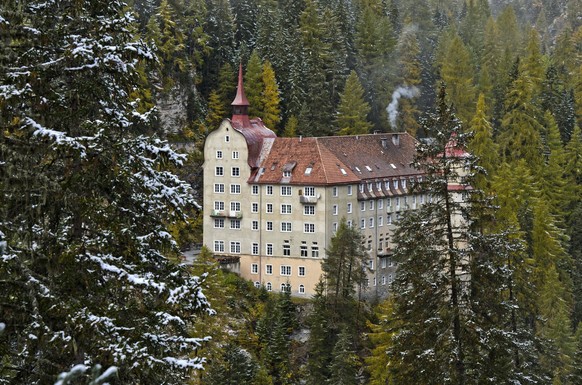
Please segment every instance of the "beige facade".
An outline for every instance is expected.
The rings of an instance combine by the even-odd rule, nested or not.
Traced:
[[[293,295],[309,297],[313,294],[316,284],[322,277],[321,261],[326,257],[326,249],[342,218],[361,231],[369,257],[369,278],[361,295],[368,296],[384,296],[395,274],[396,266],[391,260],[394,225],[402,211],[419,207],[428,199],[423,195],[411,195],[409,186],[422,176],[411,165],[415,151],[416,140],[406,133],[314,138],[279,138],[258,119],[250,119],[248,115],[248,101],[243,92],[242,67],[239,71],[239,82],[231,119],[225,119],[217,129],[209,134],[204,146],[203,242],[214,254],[216,258],[259,286],[264,286],[269,290],[290,290]]]

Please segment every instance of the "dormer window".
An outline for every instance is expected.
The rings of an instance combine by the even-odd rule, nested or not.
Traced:
[[[290,170],[287,170],[283,171],[283,177],[288,178],[292,177],[291,176],[291,172]]]
[[[359,192],[362,193],[364,192],[364,184],[360,184],[359,187]]]
[[[394,179],[393,182],[393,187],[394,189],[398,189],[399,188],[399,184],[398,179]]]
[[[308,166],[305,171],[305,175],[310,175],[312,171],[312,167],[310,166]]]
[[[402,183],[401,181],[402,187],[404,189],[406,189],[406,179],[402,179]]]
[[[368,191],[371,192],[372,192],[372,189],[373,185],[370,181],[367,185],[368,185]]]

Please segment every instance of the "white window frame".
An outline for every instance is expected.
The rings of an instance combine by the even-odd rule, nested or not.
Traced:
[[[334,197],[338,197],[338,188],[339,187],[335,186],[333,187],[332,188],[332,196]]]
[[[272,275],[273,273],[273,265],[271,264],[266,264],[265,267],[265,273],[268,275]]]
[[[283,196],[291,196],[292,194],[292,187],[290,186],[281,186],[280,189],[280,195]]]
[[[304,223],[304,233],[315,233],[315,224],[313,223]]]
[[[259,267],[257,263],[252,263],[251,266],[251,274],[258,274],[259,272]]]
[[[214,193],[224,193],[225,191],[225,187],[224,183],[215,183],[214,186]]]
[[[271,203],[266,203],[266,213],[272,214],[273,212],[273,204]]]
[[[291,214],[292,212],[292,205],[290,204],[281,204],[280,211],[281,214],[286,215]]]
[[[257,185],[252,185],[251,190],[251,195],[258,195],[259,193],[259,186]]]
[[[315,197],[316,195],[316,188],[313,186],[305,186],[304,189],[304,196],[311,197]]]
[[[239,151],[232,151],[232,159],[239,159]]]
[[[231,167],[231,176],[234,177],[240,177],[240,167]]]
[[[292,230],[292,223],[290,222],[281,222],[281,232],[291,232]]]
[[[252,255],[259,255],[259,244],[255,242],[251,244],[251,251]]]
[[[352,213],[352,203],[347,203],[347,213]]]
[[[332,206],[332,215],[338,215],[338,205],[336,204]]]
[[[303,244],[300,247],[300,256],[303,257],[308,257],[308,249],[307,245]]]
[[[360,229],[365,229],[366,227],[366,219],[364,218],[363,217],[360,221]]]
[[[236,201],[231,201],[230,204],[230,211],[236,212],[240,212],[241,210],[241,206],[240,202]]]
[[[222,150],[216,150],[216,159],[223,159],[223,154]]]
[[[284,246],[282,247],[283,251],[283,256],[290,256],[291,254],[291,248],[290,244],[287,243],[282,245]]]
[[[223,201],[214,201],[214,210],[219,211],[224,211],[225,209],[225,202]]]
[[[220,177],[224,176],[224,167],[222,166],[216,166],[215,169],[215,176],[219,176]]]
[[[214,252],[218,252],[223,253],[225,252],[225,242],[222,240],[215,240],[214,243]]]
[[[272,256],[273,254],[273,244],[271,243],[266,243],[265,248],[266,246],[266,255],[268,256]]]
[[[290,265],[280,265],[280,275],[283,276],[291,276],[292,268]]]
[[[312,244],[311,249],[312,258],[318,258],[319,256],[319,246],[315,246],[313,245]]]
[[[266,195],[273,195],[273,186],[271,185],[267,185],[266,188]]]
[[[224,228],[225,224],[224,222],[224,218],[215,218],[214,221],[214,228]]]
[[[230,241],[230,253],[233,254],[240,254],[241,252],[241,245],[240,241]]]
[[[259,203],[257,202],[252,202],[251,205],[251,212],[254,213],[258,213],[259,211]]]
[[[266,221],[266,231],[273,231],[273,221]]]
[[[302,284],[300,284],[298,289],[298,293],[301,294],[305,294],[305,286]]]
[[[259,221],[257,220],[253,220],[251,223],[251,230],[256,231],[260,230],[259,229]]]
[[[306,275],[306,270],[305,266],[298,266],[298,276],[301,277],[305,277]]]
[[[352,185],[348,185],[347,188],[347,195],[350,196],[351,196],[353,192],[352,189],[353,186]]]
[[[239,184],[230,184],[230,193],[233,194],[241,194],[241,185]]]
[[[309,216],[315,215],[315,205],[305,205],[304,208],[304,215],[311,215]]]
[[[230,219],[230,229],[239,230],[241,229],[241,220],[239,219]]]

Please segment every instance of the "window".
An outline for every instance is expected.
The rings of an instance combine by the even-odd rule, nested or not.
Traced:
[[[383,216],[379,216],[378,219],[378,227],[382,227],[383,225]]]
[[[272,284],[271,282],[267,282],[266,286],[266,290],[268,291],[272,291]]]
[[[386,276],[382,276],[381,279],[381,284],[384,285],[386,284]]]
[[[305,287],[302,283],[300,286],[299,284],[299,294],[305,294]]]
[[[315,224],[311,223],[304,223],[304,232],[307,233],[315,233]]]
[[[312,254],[312,258],[318,258],[319,256],[319,247],[317,246],[312,246],[311,249]]]
[[[272,185],[268,185],[267,187],[266,185],[266,195],[273,195],[273,187]]]
[[[230,209],[231,211],[240,212],[241,210],[240,202],[230,202]]]
[[[238,219],[231,219],[230,222],[230,229],[240,229],[241,227],[241,221]]]
[[[291,204],[281,204],[281,214],[291,214],[292,210],[292,208]]]
[[[241,185],[239,184],[231,184],[230,187],[230,193],[233,194],[240,194],[241,192]]]
[[[280,268],[280,275],[285,276],[290,276],[291,274],[291,266],[287,265],[281,265]]]
[[[400,208],[400,199],[401,198],[397,197],[396,196],[395,201],[396,210],[399,210]]]
[[[387,207],[391,207],[391,198],[388,198],[387,197],[386,202]]]
[[[258,264],[254,263],[252,264],[251,265],[251,274],[258,274]]]
[[[304,208],[304,215],[315,215],[315,206],[313,205],[305,205]]]
[[[390,225],[393,223],[392,218],[392,214],[388,214],[387,217],[387,224]]]
[[[347,213],[352,213],[352,203],[348,203],[347,206]]]
[[[382,189],[381,184],[382,186],[381,182],[376,182],[376,190],[380,191]]]
[[[218,184],[214,184],[214,192],[217,193],[224,193],[225,189],[224,184],[220,183],[216,183]]]
[[[292,190],[291,186],[281,186],[280,192],[281,196],[291,196],[292,194]]]
[[[230,142],[230,137],[231,136],[227,135],[225,137],[225,142]]]
[[[261,286],[259,281],[255,281],[254,284],[255,288],[260,288],[260,286]]]
[[[238,167],[232,167],[231,170],[231,176],[235,177],[239,177],[240,175],[240,168]]]
[[[315,194],[315,187],[305,187],[304,190],[304,195],[306,196],[313,197],[317,196]]]
[[[368,191],[371,192],[372,192],[373,188],[373,183],[369,182],[368,184],[367,182]]]
[[[216,153],[216,159],[222,159],[223,157],[223,152],[221,150],[217,150]]]
[[[399,183],[400,182],[396,179],[394,179],[393,182],[393,187],[394,189],[398,189]]]
[[[259,204],[255,202],[254,201],[251,205],[251,212],[254,213],[258,213],[259,209]]]
[[[289,292],[291,291],[291,287],[290,284],[288,284],[282,283],[280,287],[281,292]]]
[[[291,222],[281,222],[281,232],[291,232],[292,230]]]
[[[273,254],[273,244],[269,243],[267,243],[266,246],[266,253],[268,256],[272,256]]]
[[[362,193],[364,192],[364,184],[360,184],[359,187],[359,192]]]
[[[298,276],[303,277],[306,275],[305,272],[305,267],[303,266],[299,266],[298,269]]]
[[[239,254],[240,254],[241,250],[241,245],[239,241],[231,241],[230,244],[230,253]]]
[[[386,191],[387,190],[391,189],[390,188],[390,181],[386,180],[384,183]]]
[[[382,199],[378,200],[378,202],[377,209],[379,210],[383,209],[383,203],[384,203],[383,199]]]
[[[232,159],[239,159],[239,152],[237,151],[233,151],[232,154]]]
[[[267,221],[266,224],[266,230],[269,231],[273,231],[273,222],[271,221]]]
[[[387,266],[387,258],[382,258],[381,261],[381,266],[382,268],[386,268]]]
[[[370,200],[369,203],[369,210],[374,210],[374,202],[376,201]]]
[[[337,232],[338,224],[339,223],[335,222],[333,223],[332,224],[332,230],[334,233]]]
[[[224,174],[224,168],[221,166],[216,166],[215,171],[215,176],[223,176]]]
[[[365,219],[361,219],[360,227],[361,229],[365,229],[366,222]]]
[[[348,186],[347,187],[347,195],[352,195],[352,186],[350,185]]]
[[[290,254],[290,245],[288,244],[284,244],[283,247],[283,255],[286,256],[290,256],[291,252]]]
[[[266,270],[266,274],[268,275],[272,275],[273,273],[273,266],[270,264],[268,264],[265,266]]]
[[[254,195],[258,195],[259,193],[259,186],[257,185],[252,185],[251,190],[251,194]]]
[[[266,212],[269,213],[273,213],[273,204],[271,203],[267,203],[266,206]]]
[[[367,267],[371,270],[375,269],[374,268],[374,261],[371,259],[367,261]]]
[[[222,218],[215,218],[214,221],[214,228],[224,228],[224,219]]]
[[[369,228],[374,228],[374,218],[372,217],[370,218],[369,219]]]
[[[406,179],[402,179],[401,183],[402,189],[406,189]]]
[[[334,197],[338,197],[338,187],[333,187],[332,190],[332,196]]]
[[[360,209],[361,211],[365,211],[365,203],[366,202],[362,201],[360,203]]]
[[[307,245],[301,245],[300,248],[300,253],[301,257],[306,257],[308,256]]]
[[[291,171],[289,170],[284,170],[283,173],[283,177],[288,178],[292,177],[291,176]]]
[[[332,210],[333,215],[338,215],[338,205],[333,205]]]
[[[215,239],[214,244],[214,252],[224,252],[225,250],[225,245],[224,241],[216,241]]]
[[[252,254],[253,255],[258,255],[259,253],[259,244],[257,243],[252,243],[252,248],[251,246]]]
[[[394,279],[393,274],[389,274],[388,277],[388,282],[391,283],[395,280]]]
[[[348,220],[347,223],[348,228],[352,228],[353,224],[352,220]]]
[[[218,211],[224,211],[225,209],[225,205],[223,201],[215,201],[214,204],[214,209]]]

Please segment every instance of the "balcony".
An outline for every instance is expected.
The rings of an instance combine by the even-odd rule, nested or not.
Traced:
[[[228,213],[228,217],[230,218],[241,219],[242,217],[242,212],[238,211],[231,211]]]
[[[226,217],[226,212],[223,210],[212,210],[210,216],[213,217]]]
[[[211,217],[226,218],[242,219],[242,212],[238,211],[234,211],[216,210],[212,210],[210,214]]]
[[[320,194],[316,195],[318,196],[312,196],[300,195],[299,197],[300,199],[300,203],[307,204],[316,204],[320,197]]]

